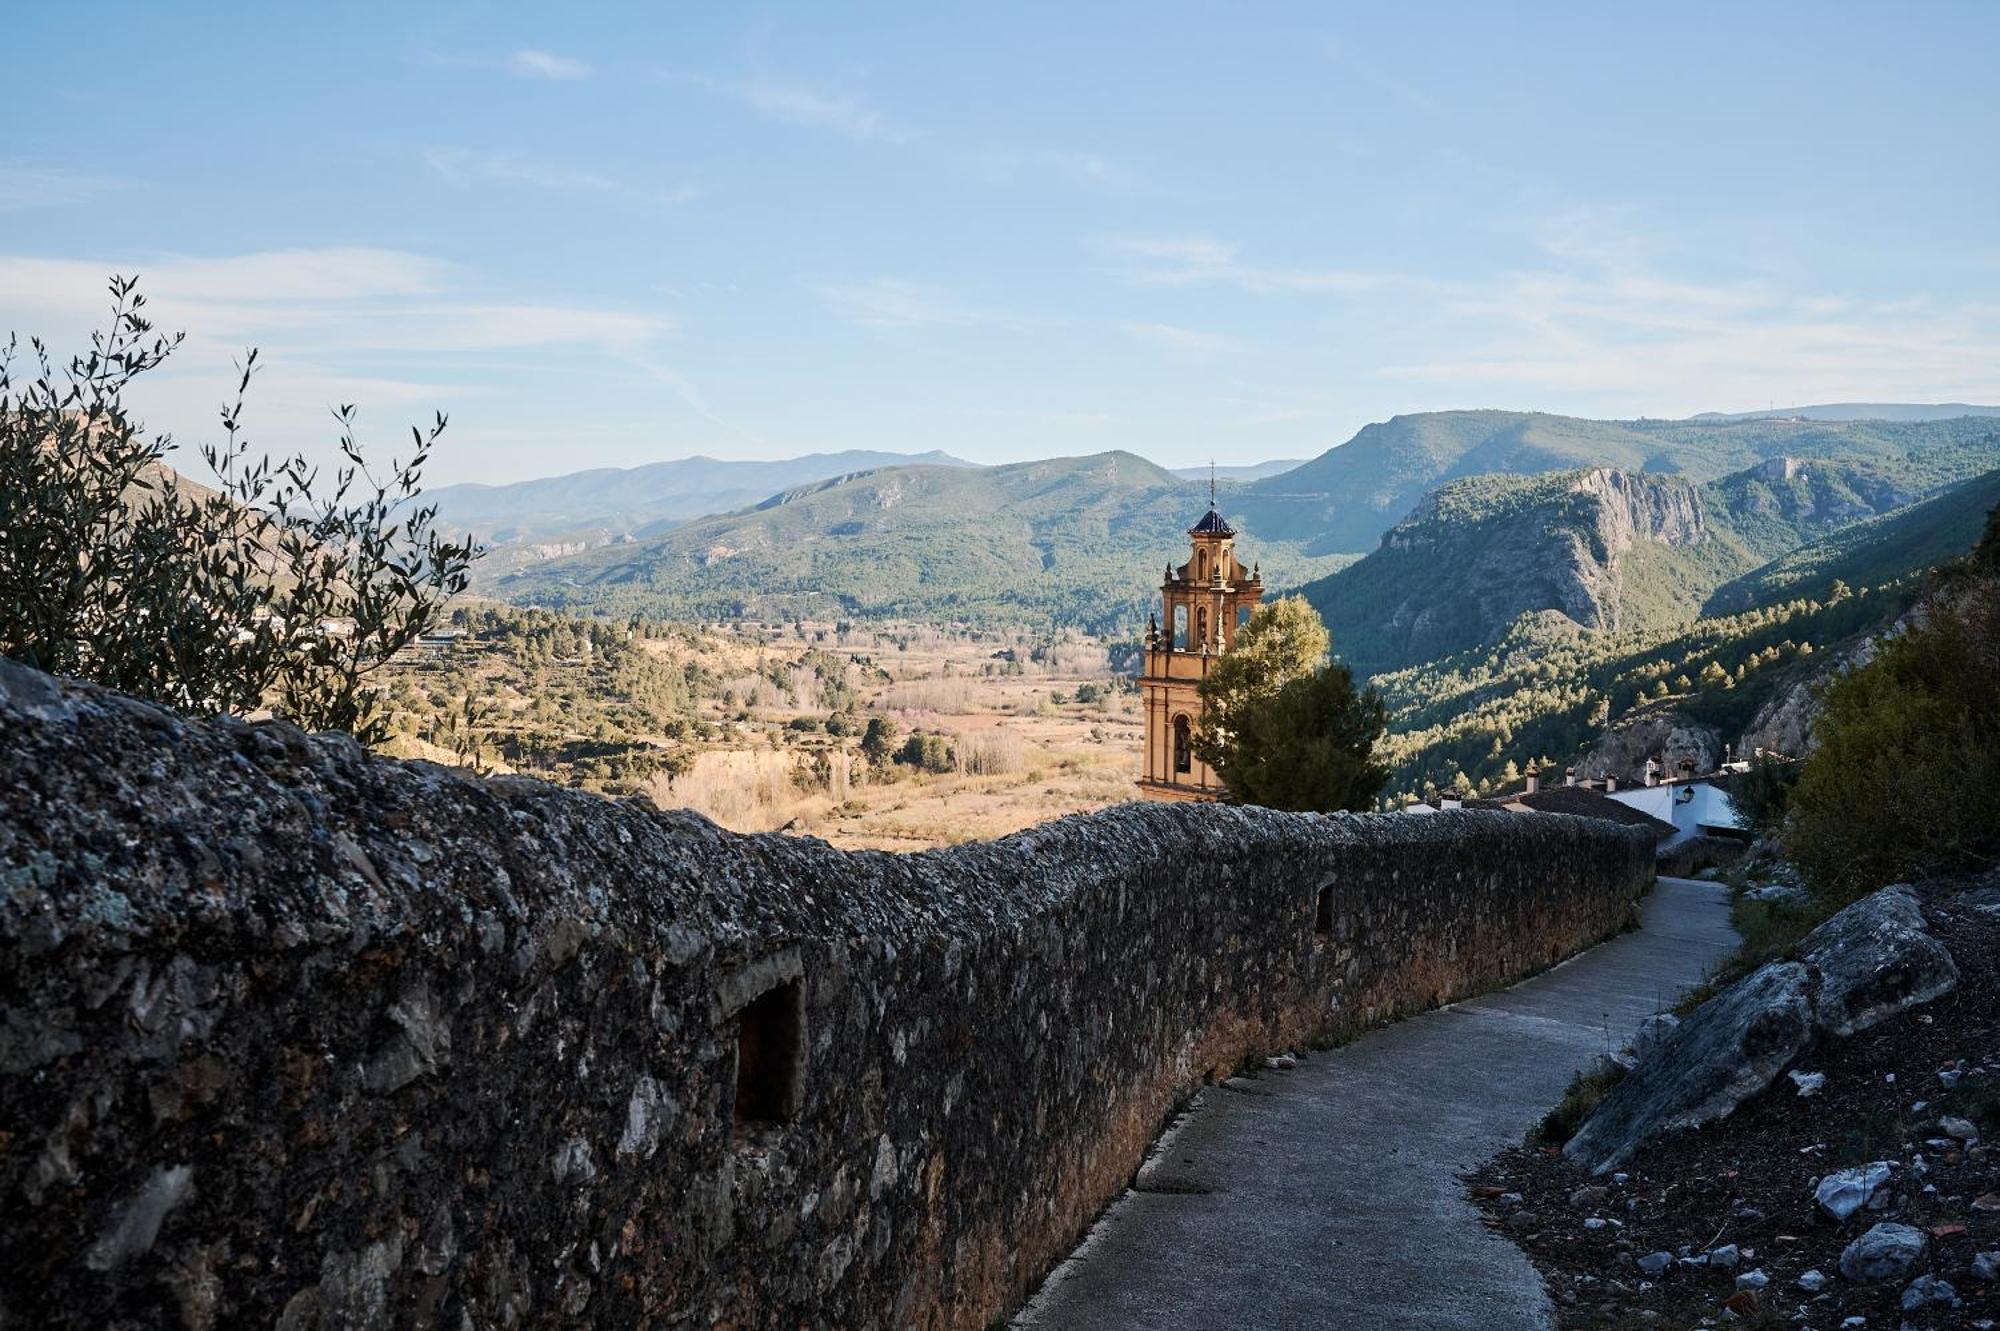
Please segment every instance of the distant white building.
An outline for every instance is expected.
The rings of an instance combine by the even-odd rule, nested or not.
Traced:
[[[1711,777],[1684,776],[1680,780],[1610,792],[1607,797],[1673,825],[1675,832],[1661,843],[1661,850],[1669,850],[1702,836],[1740,838],[1747,834],[1725,790]]]

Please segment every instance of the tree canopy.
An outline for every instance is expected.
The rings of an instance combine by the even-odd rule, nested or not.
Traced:
[[[1388,767],[1377,757],[1376,744],[1387,725],[1384,704],[1373,690],[1357,693],[1347,666],[1326,660],[1330,638],[1316,611],[1300,598],[1286,597],[1258,609],[1239,632],[1235,647],[1220,658],[1200,687],[1204,710],[1194,745],[1201,759],[1214,767],[1234,801],[1281,809],[1326,811],[1370,808],[1388,778]]]

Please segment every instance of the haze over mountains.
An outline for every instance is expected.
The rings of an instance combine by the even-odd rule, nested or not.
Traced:
[[[1794,417],[1822,421],[1872,420],[1909,421],[1939,420],[1970,416],[2000,416],[2000,406],[1987,406],[1959,403],[1922,404],[1874,403],[1837,403],[1736,413],[1703,412],[1689,418],[1695,421],[1732,421]]]
[[[694,456],[629,468],[603,468],[502,485],[456,484],[429,491],[443,521],[497,543],[563,541],[599,543],[614,536],[648,536],[695,517],[747,507],[778,491],[839,476],[900,464],[971,465],[940,451],[913,454],[854,450],[769,461],[737,461]]]

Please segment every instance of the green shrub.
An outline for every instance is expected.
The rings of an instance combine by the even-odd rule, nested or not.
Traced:
[[[418,505],[421,470],[446,421],[415,433],[413,456],[371,472],[354,438],[354,408],[338,409],[340,463],[328,479],[301,456],[278,461],[254,456],[239,424],[257,356],[251,350],[242,366],[235,403],[222,413],[223,440],[202,449],[215,489],[189,483],[166,465],[172,442],[146,433],[123,401],[127,386],[171,357],[182,338],[155,334],[134,279],[113,278],[111,326],[59,371],[35,341],[32,377],[16,383],[13,339],[0,352],[0,653],[47,671],[91,680],[186,711],[247,713],[266,707],[308,729],[343,729],[375,743],[390,735],[382,694],[372,677],[397,653],[442,621],[446,602],[465,587],[478,546],[442,539],[432,506]]]
[[[1532,1134],[1532,1140],[1551,1145],[1560,1145],[1569,1141],[1613,1088],[1623,1080],[1627,1069],[1607,1058],[1602,1058],[1594,1065],[1576,1074],[1558,1105],[1547,1113]]]
[[[941,773],[953,770],[955,763],[955,753],[949,741],[943,734],[911,734],[895,758],[897,762],[924,772]]]
[[[2000,852],[2000,693],[2000,597],[1990,583],[1930,604],[1924,622],[1885,641],[1873,662],[1835,678],[1825,689],[1815,730],[1821,742],[1800,773],[1784,838],[1786,850],[1818,891],[1833,901],[1846,900],[1890,881],[1981,867]]]
[[[1258,608],[1238,633],[1235,648],[1223,655],[1199,686],[1204,712],[1194,738],[1195,754],[1214,767],[1235,802],[1299,811],[1365,810],[1372,808],[1389,774],[1376,749],[1387,723],[1384,703],[1373,689],[1357,693],[1348,666],[1326,661],[1330,638],[1317,612],[1300,597],[1287,597]]]
[[[1773,832],[1779,827],[1792,790],[1799,778],[1800,764],[1761,754],[1752,761],[1748,770],[1729,779],[1726,792],[1733,808],[1746,827],[1761,835]]]

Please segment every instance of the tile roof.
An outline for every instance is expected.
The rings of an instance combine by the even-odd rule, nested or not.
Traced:
[[[1203,517],[1189,530],[1189,534],[1209,534],[1229,536],[1235,535],[1234,530],[1212,505]]]

